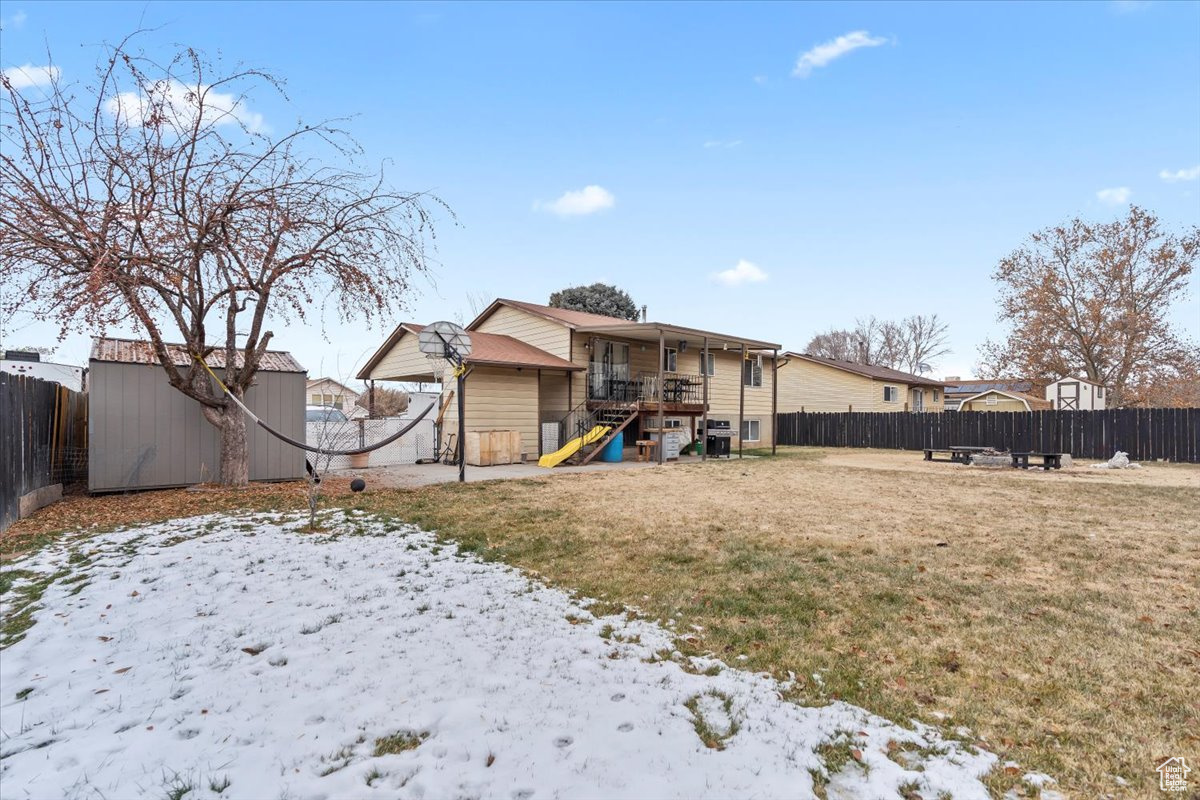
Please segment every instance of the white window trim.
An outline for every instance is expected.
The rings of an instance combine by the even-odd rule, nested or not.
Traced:
[[[710,350],[708,353],[708,371],[706,371],[705,358],[704,359],[705,354],[702,349],[699,355],[700,355],[700,366],[701,376],[711,377],[715,376],[715,367],[716,363],[715,358],[715,353]]]
[[[884,396],[883,401],[886,403],[899,403],[899,390],[898,386],[886,385],[883,387],[884,391]],[[889,390],[892,396],[891,399],[888,398]]]
[[[757,442],[761,440],[761,424],[759,419],[744,419],[741,424],[746,427],[745,436],[740,440],[746,442]],[[743,431],[739,431],[739,436],[742,436]],[[748,435],[751,433],[755,434],[752,436]]]
[[[664,372],[674,373],[678,372],[678,353],[677,348],[671,347],[664,347]]]

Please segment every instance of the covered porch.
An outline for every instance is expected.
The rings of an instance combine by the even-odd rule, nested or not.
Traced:
[[[584,400],[564,422],[564,434],[602,423],[619,430],[636,422],[635,430],[653,435],[680,428],[668,428],[668,420],[685,420],[689,441],[707,436],[711,416],[720,418],[715,425],[736,431],[737,453],[740,457],[747,428],[747,388],[754,413],[753,430],[759,430],[762,416],[770,417],[771,447],[776,447],[773,422],[777,408],[776,367],[780,344],[664,323],[644,322],[579,327],[573,333],[583,352],[574,353],[573,362],[587,364],[587,372],[581,377]],[[655,461],[665,461],[664,447],[656,447]],[[770,393],[768,405],[762,391],[768,383]],[[710,455],[706,446],[700,458],[705,459]]]

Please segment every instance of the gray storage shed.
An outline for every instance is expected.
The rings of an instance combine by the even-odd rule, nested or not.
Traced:
[[[114,338],[94,338],[90,357],[88,427],[88,487],[91,493],[184,486],[218,479],[219,473],[219,437],[217,429],[204,419],[199,403],[170,386],[149,342]],[[274,429],[300,442],[305,440],[305,396],[306,372],[288,352],[266,351],[254,382],[243,402]],[[300,479],[306,474],[304,452],[277,439],[247,420],[251,480],[262,481]],[[184,345],[167,345],[176,364],[184,368],[192,361]],[[216,350],[207,360],[215,372],[223,377],[224,353]]]

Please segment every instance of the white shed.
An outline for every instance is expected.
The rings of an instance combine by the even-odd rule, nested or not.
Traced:
[[[1082,377],[1064,377],[1048,385],[1045,390],[1045,399],[1050,402],[1054,410],[1104,410],[1106,406],[1106,391],[1103,385]]]

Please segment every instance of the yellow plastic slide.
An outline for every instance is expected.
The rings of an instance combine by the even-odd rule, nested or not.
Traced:
[[[610,426],[596,425],[585,436],[574,438],[556,452],[542,456],[538,462],[538,466],[546,468],[552,468],[576,453],[584,446],[594,443],[602,438],[610,431]]]

